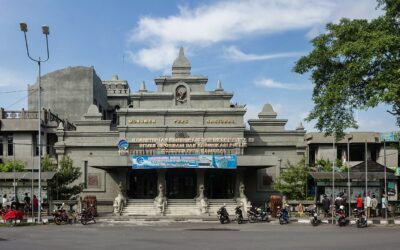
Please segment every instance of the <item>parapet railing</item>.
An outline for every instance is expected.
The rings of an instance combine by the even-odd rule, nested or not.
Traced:
[[[38,111],[27,111],[23,109],[21,110],[5,110],[2,108],[0,108],[0,118],[3,119],[38,119]],[[42,119],[46,125],[50,122],[54,121],[58,124],[62,123],[65,130],[69,131],[76,130],[76,126],[71,123],[67,121],[69,120],[59,118],[57,115],[46,109],[43,109],[42,115]]]

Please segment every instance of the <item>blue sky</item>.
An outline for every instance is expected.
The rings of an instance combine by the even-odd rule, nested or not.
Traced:
[[[50,27],[50,60],[43,65],[43,74],[65,67],[81,65],[94,66],[98,75],[104,80],[110,79],[113,74],[118,74],[120,79],[127,79],[133,92],[138,90],[140,81],[145,80],[148,89],[154,90],[153,77],[170,73],[170,68],[180,46],[183,46],[192,66],[192,74],[209,76],[208,91],[215,88],[217,80],[221,80],[225,90],[234,92],[235,96],[233,101],[247,105],[248,111],[245,118],[255,118],[265,103],[271,103],[278,113],[278,117],[288,119],[287,129],[294,129],[312,108],[311,94],[312,84],[307,75],[299,75],[291,71],[297,59],[311,50],[310,39],[324,31],[324,25],[328,22],[337,22],[341,17],[356,18],[373,18],[382,13],[376,10],[376,0],[308,0],[224,1],[190,1],[186,0],[172,1],[101,1],[97,0],[43,1],[28,0],[22,1],[0,0],[0,106],[8,110],[20,109],[27,106],[27,97],[26,86],[36,80],[37,66],[27,58],[25,48],[23,34],[19,29],[19,21],[25,21],[28,25],[28,38],[32,56],[40,56],[45,54],[45,42],[40,26],[47,23]],[[394,118],[385,111],[390,108],[382,105],[374,109],[356,112],[361,131],[389,131],[398,129]],[[313,123],[303,123],[308,131],[313,131]]]

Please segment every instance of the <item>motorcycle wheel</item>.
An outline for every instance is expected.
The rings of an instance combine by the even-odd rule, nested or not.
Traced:
[[[56,217],[55,216],[54,221],[56,225],[61,225],[62,223],[62,221],[60,217]]]
[[[248,217],[248,221],[251,223],[254,223],[255,221],[255,217],[251,215]]]
[[[80,221],[82,225],[86,225],[87,224],[87,220],[85,219],[81,219]]]
[[[240,224],[244,223],[243,222],[243,221],[242,217],[238,217],[237,219],[237,223]]]
[[[221,224],[224,224],[224,220],[222,219],[219,220]]]
[[[279,222],[282,226],[284,223],[284,222],[283,218],[279,218]]]

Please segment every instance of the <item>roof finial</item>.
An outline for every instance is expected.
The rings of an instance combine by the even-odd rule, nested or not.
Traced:
[[[140,87],[139,92],[147,92],[146,86],[145,85],[145,81],[142,81]]]
[[[178,56],[174,61],[172,67],[172,75],[175,76],[189,76],[190,74],[191,66],[189,61],[185,56],[183,47],[180,47]]]
[[[222,86],[222,84],[220,80],[217,80],[217,85],[215,91],[223,91],[224,90]]]

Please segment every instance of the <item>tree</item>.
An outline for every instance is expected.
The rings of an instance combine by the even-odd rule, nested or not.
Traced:
[[[305,159],[303,159],[295,165],[292,164],[288,161],[285,168],[277,179],[274,181],[273,188],[278,191],[286,195],[290,199],[304,199],[306,194],[306,187],[308,179],[308,170],[305,164]]]
[[[306,56],[301,57],[294,67],[294,71],[301,74],[310,72],[314,86],[313,93],[314,109],[308,114],[307,121],[316,120],[316,128],[330,135],[334,135],[339,138],[343,136],[345,128],[359,128],[353,115],[355,109],[365,110],[375,107],[381,103],[391,105],[392,109],[387,111],[397,117],[397,124],[400,125],[400,0],[378,0],[378,8],[384,9],[384,15],[372,20],[351,20],[343,18],[338,24],[329,23],[326,27],[326,32],[312,39],[313,51]]]
[[[71,158],[67,156],[63,156],[60,162],[59,167],[56,173],[52,179],[48,181],[48,186],[50,190],[51,196],[54,199],[60,199],[64,200],[74,198],[72,197],[82,192],[83,184],[72,185],[81,175],[80,168],[73,166],[73,162]]]

